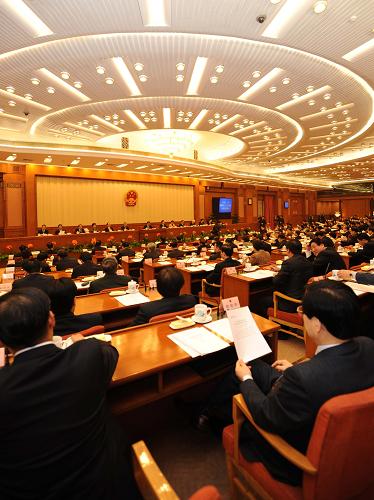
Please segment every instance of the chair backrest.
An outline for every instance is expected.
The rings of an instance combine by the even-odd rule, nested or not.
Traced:
[[[63,336],[62,338],[65,339],[69,337],[74,334],[80,334],[84,336],[96,335],[99,334],[104,333],[105,329],[106,328],[102,325],[97,325],[87,329],[75,332],[71,334]]]
[[[194,308],[195,307],[180,311],[176,311],[155,316],[152,317],[149,321],[149,323],[154,323],[154,322],[171,320],[175,319],[176,315],[181,316],[186,316],[194,314]]]
[[[307,455],[311,462],[319,469],[316,476],[304,475],[303,490],[305,500],[320,500],[328,498],[351,499],[365,499],[374,498],[373,452],[374,448],[374,387],[365,390],[335,397],[326,402],[320,409],[315,424],[308,448]]]

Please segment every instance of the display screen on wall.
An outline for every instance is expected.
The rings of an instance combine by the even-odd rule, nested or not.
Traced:
[[[218,198],[212,198],[212,210],[213,214],[221,218],[231,218],[232,206],[232,202],[233,202],[232,198],[216,197]]]
[[[289,208],[289,201],[285,201],[284,204],[284,208],[287,209]]]

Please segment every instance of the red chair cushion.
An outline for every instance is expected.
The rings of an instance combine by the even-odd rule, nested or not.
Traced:
[[[239,452],[239,465],[252,476],[269,495],[276,500],[301,500],[303,497],[301,487],[295,487],[278,481],[273,478],[261,462],[248,462]],[[225,428],[223,432],[223,445],[227,454],[232,457],[234,456],[234,426],[232,425]]]
[[[211,485],[208,485],[201,488],[192,495],[189,499],[190,500],[221,500],[222,497],[216,487]]]
[[[292,323],[302,326],[303,326],[303,318],[301,314],[281,311],[278,308],[277,313],[277,318]],[[269,308],[268,307],[267,312],[268,317],[274,317],[274,308]]]

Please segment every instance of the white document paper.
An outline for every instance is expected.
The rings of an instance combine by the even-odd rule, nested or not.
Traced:
[[[244,307],[227,311],[227,316],[229,320],[232,333],[238,358],[243,360],[245,363],[265,355],[271,352],[271,350],[264,337],[258,327],[248,307]]]
[[[124,306],[128,306],[150,302],[150,299],[139,292],[135,292],[137,293],[128,294],[116,297],[114,298],[117,300]]]
[[[261,279],[265,278],[274,277],[276,273],[272,271],[268,270],[256,270],[258,271],[243,273],[242,276],[248,277],[254,279]]]
[[[227,319],[229,318],[225,318],[209,323],[208,325],[204,325],[204,329],[205,328],[211,331],[212,331],[218,335],[225,338],[227,341],[232,342],[234,341],[229,320]]]
[[[354,291],[357,296],[361,295],[365,293],[374,293],[374,285],[369,285],[361,284],[354,282],[345,282],[345,284],[349,286]]]
[[[167,335],[170,339],[182,347],[189,354],[194,351],[200,355],[204,355],[218,351],[229,346],[229,344],[217,336],[204,328],[196,327],[185,331]]]

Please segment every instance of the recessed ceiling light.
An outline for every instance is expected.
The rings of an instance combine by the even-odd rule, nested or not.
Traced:
[[[41,37],[46,36],[54,34],[45,23],[36,15],[32,9],[25,4],[23,0],[4,0],[3,4],[14,12],[28,29],[32,32],[33,36],[37,37]]]
[[[150,111],[149,114],[150,117],[154,117],[156,113],[154,111]]]
[[[119,118],[119,115],[118,114],[113,114],[112,116],[114,120],[115,118],[115,120]]]
[[[277,91],[277,87],[273,86],[269,88],[269,90],[272,94],[273,93]]]
[[[344,115],[348,115],[349,114],[349,110],[345,110],[341,113]]]
[[[46,156],[48,157],[44,158],[44,163],[51,163],[52,161],[52,157],[50,156]]]
[[[185,116],[184,120],[187,124],[190,120],[190,118],[186,117]]]
[[[176,81],[179,82],[183,82],[184,78],[184,75],[180,74],[176,75]]]
[[[342,102],[338,102],[334,105],[337,107],[341,107],[343,105]]]
[[[227,114],[223,114],[222,117],[223,120],[227,120],[228,119],[228,115]]]
[[[123,163],[121,164],[116,165],[117,168],[122,168],[127,166],[128,164]]]
[[[78,81],[75,81],[77,82],[73,82],[75,83],[73,84],[75,88],[79,89],[82,88],[82,83]]]
[[[177,71],[184,71],[185,67],[185,64],[181,62],[179,63],[177,63],[176,67]]]
[[[112,118],[108,115],[107,115],[103,118],[107,121],[110,121],[111,119]]]
[[[68,72],[64,71],[62,71],[61,74],[61,78],[65,80],[69,79],[70,78],[70,74]]]
[[[308,101],[308,104],[311,106],[315,105],[316,101],[312,99]]]
[[[218,73],[222,73],[224,70],[224,66],[222,65],[218,65],[217,67],[216,65],[215,71]]]
[[[24,97],[28,100],[32,100],[32,95],[30,94],[24,94]]]
[[[189,117],[192,117],[193,115],[194,114],[190,111],[185,114]]]
[[[144,117],[148,114],[144,111],[142,111],[141,113],[140,111],[140,116],[143,117]]]
[[[326,116],[328,117],[326,118],[331,119],[335,116],[331,113]]]
[[[122,120],[119,120],[120,125],[121,124],[125,124],[125,120],[124,119],[120,119]]]
[[[114,83],[114,79],[110,77],[106,77],[108,78],[105,78],[105,83],[109,85],[113,85]]]
[[[135,63],[134,66],[135,70],[138,71],[142,71],[144,67],[145,66],[141,63]]]
[[[96,69],[97,73],[100,74],[104,74],[105,72],[105,68],[102,66],[97,66]]]
[[[301,96],[299,95],[301,94],[296,93],[295,93],[291,95],[292,99],[296,99]]]
[[[270,0],[271,3],[275,5],[279,3],[280,3],[281,0]]]
[[[89,124],[89,121],[85,119],[85,120],[82,121],[82,124],[87,125]]]
[[[184,116],[184,112],[181,110],[182,111],[178,111],[178,114],[177,112],[178,116]]]
[[[8,101],[8,105],[13,107],[16,106],[16,102],[14,101]]]
[[[208,122],[209,124],[213,124],[214,122],[214,120],[213,119],[209,119]]]
[[[307,85],[306,90],[308,93],[313,91],[314,90],[314,86],[310,85],[311,86],[308,86]]]
[[[76,165],[80,163],[80,159],[76,158],[78,159],[73,159],[75,160],[71,161],[71,165]]]
[[[314,4],[313,9],[314,13],[319,14],[325,11],[328,5],[326,0],[319,0]]]
[[[31,77],[31,83],[34,85],[38,85],[40,84],[40,80],[37,78],[33,77],[32,79]]]
[[[145,75],[143,74],[139,76],[139,80],[142,82],[146,82],[148,79],[149,78]]]
[[[151,120],[152,122],[156,122],[157,120],[157,118],[156,117],[152,117]]]
[[[55,93],[55,89],[52,87],[47,87],[47,91],[49,94],[53,94]]]
[[[284,85],[288,85],[290,82],[290,78],[284,78],[282,81],[282,82]]]
[[[10,93],[14,93],[15,92],[15,88],[12,86],[7,86],[6,89],[6,91]]]
[[[257,70],[252,73],[253,78],[259,78],[261,76],[261,72]]]
[[[183,117],[179,116],[177,118],[178,123],[179,122],[183,121]],[[210,121],[213,123],[213,120]]]
[[[212,84],[216,84],[218,82],[218,78],[217,76],[214,76],[210,77],[210,80]]]
[[[249,88],[251,84],[250,81],[244,81],[242,85],[244,88]]]
[[[6,161],[14,161],[16,159],[17,155],[16,154],[13,154],[9,155],[6,159]]]

